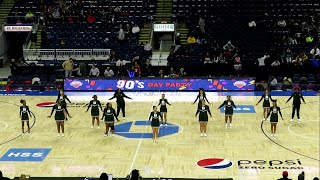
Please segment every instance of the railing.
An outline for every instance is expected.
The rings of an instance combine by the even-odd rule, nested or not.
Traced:
[[[71,58],[73,58],[77,60],[108,60],[110,56],[110,49],[24,49],[23,51],[24,59],[27,61],[37,61],[42,60],[46,61],[59,60],[65,60]]]

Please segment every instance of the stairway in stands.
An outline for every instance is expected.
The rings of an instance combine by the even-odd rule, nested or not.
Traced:
[[[172,0],[158,0],[157,3],[155,18],[155,22],[163,22],[161,21],[171,22],[172,20]]]
[[[32,46],[31,48],[34,49],[41,49],[42,40],[41,35],[42,29],[38,29],[37,32],[37,41],[35,47]]]
[[[180,33],[180,40],[182,45],[188,44],[187,43],[187,35],[189,30],[184,23],[179,23],[177,33]]]
[[[7,19],[7,17],[9,14],[14,4],[14,0],[4,0],[0,7],[0,25],[4,25],[2,24],[6,23]]]
[[[149,44],[150,38],[150,33],[151,29],[150,28],[150,24],[146,24],[145,23],[144,28],[141,29],[139,35],[139,43],[144,42],[142,43],[148,42]]]

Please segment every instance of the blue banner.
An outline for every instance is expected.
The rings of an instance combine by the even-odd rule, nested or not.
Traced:
[[[65,79],[64,85],[64,89],[70,91],[111,91],[115,90],[119,88],[124,90],[141,91],[196,91],[200,89],[198,88],[203,88],[208,91],[253,91],[255,87],[255,78],[239,79],[194,79],[190,78],[182,79],[164,78],[160,79],[156,78],[151,79],[124,79],[120,80],[114,79]]]

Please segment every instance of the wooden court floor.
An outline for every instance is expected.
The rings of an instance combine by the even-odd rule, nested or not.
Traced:
[[[278,122],[277,137],[270,137],[270,122],[264,122],[261,127],[262,113],[262,105],[254,106],[256,113],[242,114],[234,114],[233,128],[225,128],[224,115],[217,108],[225,97],[219,97],[219,101],[210,105],[213,115],[209,120],[208,129],[208,137],[200,137],[197,119],[193,116],[197,107],[189,102],[176,102],[172,99],[168,99],[173,105],[168,107],[168,121],[179,126],[179,133],[161,138],[158,143],[153,143],[151,139],[130,139],[122,137],[103,137],[104,127],[100,129],[90,129],[91,123],[90,113],[85,113],[86,107],[70,107],[69,111],[73,118],[66,122],[65,138],[58,138],[54,118],[48,119],[51,108],[41,108],[34,105],[40,102],[55,101],[55,97],[29,97],[23,97],[36,117],[36,122],[29,136],[20,137],[7,143],[0,145],[0,158],[11,148],[51,148],[51,153],[41,162],[20,162],[0,161],[0,168],[7,176],[12,177],[26,174],[36,177],[58,176],[65,177],[87,176],[96,177],[102,172],[112,173],[114,177],[124,177],[133,169],[139,169],[143,177],[207,178],[230,178],[248,180],[272,180],[280,177],[282,171],[287,170],[290,177],[296,179],[301,170],[306,172],[306,180],[319,175],[320,151],[319,129],[320,123],[319,116],[319,97],[305,97],[307,104],[301,106],[301,118],[303,122],[290,124],[291,108],[291,103],[285,104],[286,97],[277,97],[278,103],[286,120]],[[20,135],[21,129],[19,114],[19,101],[22,97],[1,97],[0,104],[0,144]],[[146,120],[152,107],[159,98],[155,96],[155,102],[137,102],[127,101],[127,121]],[[198,166],[197,161],[208,158],[223,158],[234,163],[231,167],[223,169],[209,169]],[[237,105],[254,105],[259,97],[232,97]],[[131,131],[140,132],[152,132],[149,126],[131,127]],[[76,96],[72,99],[76,102]],[[125,123],[121,118],[121,123]]]

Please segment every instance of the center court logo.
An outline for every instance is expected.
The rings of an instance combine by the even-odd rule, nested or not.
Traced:
[[[44,102],[36,104],[37,107],[52,107],[57,103],[53,102]]]
[[[229,160],[221,158],[210,158],[208,159],[204,159],[197,162],[197,165],[204,168],[211,169],[223,169],[231,167],[234,164]]]

